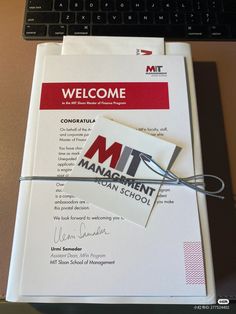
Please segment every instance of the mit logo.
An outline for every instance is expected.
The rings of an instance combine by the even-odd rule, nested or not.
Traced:
[[[106,148],[106,138],[100,135],[95,139],[95,140],[91,146],[87,151],[84,156],[90,159],[98,152],[98,162],[102,164],[108,159],[110,158],[110,167],[119,171],[123,172],[126,165],[128,165],[128,161],[131,155],[132,158],[129,165],[128,169],[126,173],[131,176],[134,177],[136,173],[140,163],[141,159],[140,154],[144,155],[151,158],[151,156],[137,150],[121,144],[115,141],[110,147]]]
[[[151,74],[156,73],[161,73],[163,66],[157,66],[151,65],[153,66],[148,65],[146,68],[146,72],[147,74],[149,73],[153,73]]]

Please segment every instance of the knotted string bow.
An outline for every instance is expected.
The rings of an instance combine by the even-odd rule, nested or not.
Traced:
[[[224,189],[225,185],[223,180],[217,176],[208,174],[201,174],[183,178],[180,178],[177,176],[172,172],[168,170],[165,170],[160,166],[151,158],[146,155],[142,154],[141,153],[141,158],[145,165],[154,172],[163,177],[162,185],[163,184],[164,184],[184,185],[196,191],[204,194],[222,199],[224,199],[224,197],[219,195],[218,194],[222,192]],[[220,185],[218,189],[211,191],[206,190],[203,188],[198,187],[200,186],[204,186],[204,179],[206,178],[210,178],[215,180]]]

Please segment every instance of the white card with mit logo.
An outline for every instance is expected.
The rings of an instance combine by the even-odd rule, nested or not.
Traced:
[[[94,178],[98,179],[94,181],[68,181],[65,186],[65,192],[84,200],[100,208],[111,212],[142,226],[146,226],[150,214],[158,194],[160,184],[142,183],[137,179],[156,179],[160,180],[163,178],[151,170],[142,159],[142,156],[146,156],[154,161],[164,169],[167,169],[172,161],[176,151],[176,145],[139,131],[106,118],[102,117],[98,117],[94,126],[79,156],[75,167],[70,175],[71,177]],[[102,180],[102,178],[108,178],[108,180]]]

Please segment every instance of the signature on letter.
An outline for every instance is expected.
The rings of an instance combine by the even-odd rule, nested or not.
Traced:
[[[60,242],[64,242],[70,240],[82,239],[84,238],[91,237],[95,237],[103,235],[109,235],[109,232],[107,232],[106,228],[101,228],[103,227],[99,226],[94,230],[87,230],[86,224],[83,222],[79,224],[78,232],[72,233],[67,233],[63,231],[63,227],[62,226],[58,227],[55,227],[54,232],[54,238],[53,240],[55,244],[59,243]]]

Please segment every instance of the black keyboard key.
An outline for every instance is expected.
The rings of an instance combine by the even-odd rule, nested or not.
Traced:
[[[54,6],[55,10],[60,11],[67,11],[68,9],[68,0],[55,0],[55,4]]]
[[[230,27],[231,37],[234,39],[236,39],[236,25],[232,25],[231,29]]]
[[[129,0],[117,0],[116,3],[116,9],[119,11],[129,11],[130,7],[130,5],[128,4],[130,4]]]
[[[133,0],[132,3],[132,9],[135,11],[144,11],[145,9],[145,1],[143,0]]]
[[[90,13],[86,12],[84,13],[78,13],[77,16],[77,20],[79,24],[89,24],[91,20],[91,17]]]
[[[216,15],[217,14],[213,13],[206,12],[202,14],[202,20],[203,24],[208,24],[206,25],[212,24],[216,24],[217,20]]]
[[[187,36],[188,38],[195,39],[203,39],[207,37],[208,33],[208,31],[207,26],[201,25],[190,25],[188,26],[187,27],[187,32],[186,30]]]
[[[186,15],[187,24],[200,24],[201,22],[201,15],[199,13],[193,12],[188,12]]]
[[[140,23],[143,24],[151,24],[153,23],[153,19],[154,17],[152,13],[148,12],[146,13],[140,13]]]
[[[173,12],[171,15],[171,23],[174,24],[184,24],[185,22],[185,14],[184,14],[180,12]]]
[[[28,14],[27,12],[26,21],[28,23],[58,23],[59,21],[60,14],[57,12],[29,12]]]
[[[236,12],[234,13],[223,13],[221,16],[221,20],[222,24],[236,24]]]
[[[224,0],[223,3],[223,7],[224,11],[229,12],[236,12],[236,1],[234,0]]]
[[[147,10],[152,11],[158,11],[162,10],[163,6],[162,8],[162,2],[159,0],[147,0]]]
[[[44,25],[27,25],[26,24],[24,33],[26,37],[42,37],[46,36],[47,31],[47,27]]]
[[[106,13],[102,13],[102,12],[100,13],[93,13],[92,20],[94,24],[106,24],[107,20],[106,17]]]
[[[170,10],[172,11],[176,10],[176,2],[173,0],[163,0],[162,2],[162,6],[164,10]]]
[[[85,6],[86,10],[91,11],[98,11],[99,5],[98,0],[86,0],[85,2]]]
[[[101,10],[112,11],[116,10],[115,9],[115,4],[114,0],[102,0],[101,3]]]
[[[71,0],[70,3],[70,10],[73,11],[82,11],[83,9],[83,1],[81,0]]]
[[[159,13],[155,14],[155,22],[158,24],[168,24],[169,22],[169,14],[166,12],[162,13]]]
[[[213,25],[209,27],[209,33],[211,37],[216,39],[220,38],[218,39],[227,38],[229,36],[229,32],[227,27],[224,25]]]
[[[99,35],[112,36],[139,36],[158,37],[164,37],[168,34],[168,30],[167,26],[161,25],[105,25],[98,25],[92,27],[92,35],[99,36]]]
[[[192,2],[189,0],[177,0],[176,5],[177,3],[177,9],[179,9],[181,11],[192,11]]]
[[[119,12],[117,13],[113,12],[108,14],[108,22],[111,24],[121,24],[122,20],[121,12],[120,14]]]
[[[52,10],[53,4],[53,0],[29,0],[27,6],[28,10],[31,11],[48,11]]]
[[[212,10],[217,11],[215,10],[220,10],[221,8],[221,1],[219,0],[208,0],[208,7],[210,11]]]
[[[61,21],[62,23],[71,24],[75,22],[75,13],[73,12],[63,12],[62,14]]]
[[[66,35],[67,33],[67,29],[66,25],[50,25],[49,28],[49,36],[56,37],[61,37]]]
[[[90,29],[89,25],[69,25],[68,34],[71,35],[76,35],[83,36],[90,35]]]
[[[194,0],[193,3],[193,10],[195,11],[199,11],[203,12],[207,11],[207,0]]]
[[[185,25],[173,25],[169,26],[168,34],[168,38],[177,39],[186,38],[186,29]]]
[[[124,13],[124,23],[127,24],[137,24],[138,22],[138,16],[136,12],[132,12],[128,13]]]

